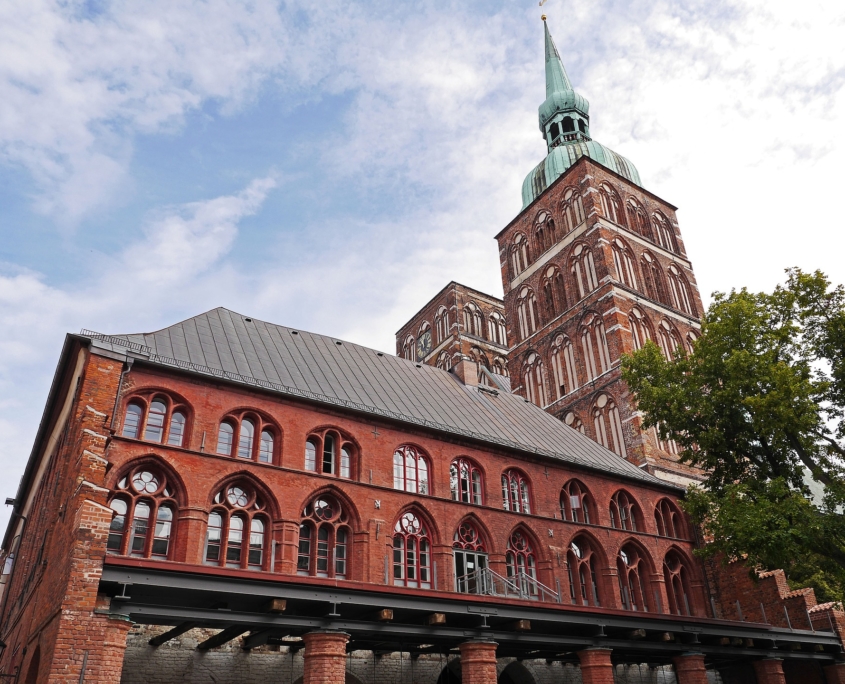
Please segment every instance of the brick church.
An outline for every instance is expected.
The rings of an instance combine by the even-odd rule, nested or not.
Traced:
[[[539,122],[549,153],[523,182],[523,209],[497,236],[505,300],[451,282],[397,333],[397,357],[342,340],[277,325],[219,308],[150,334],[68,334],[2,545],[0,593],[0,680],[18,683],[258,682],[444,684],[661,683],[845,684],[842,607],[816,603],[812,590],[790,591],[782,571],[762,572],[754,583],[742,565],[703,565],[692,552],[700,542],[678,505],[688,485],[702,475],[677,461],[677,449],[643,426],[619,372],[620,357],[653,339],[669,357],[695,342],[702,305],[672,205],[644,189],[634,164],[590,138],[589,103],[573,89],[547,27],[545,37],[546,91]]]

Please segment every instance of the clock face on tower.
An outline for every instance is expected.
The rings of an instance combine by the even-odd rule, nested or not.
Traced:
[[[428,330],[419,336],[416,347],[417,357],[417,361],[423,361],[427,355],[431,352],[432,344],[431,332]]]

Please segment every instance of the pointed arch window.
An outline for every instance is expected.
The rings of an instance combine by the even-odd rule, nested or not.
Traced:
[[[311,433],[306,440],[305,447],[305,470],[350,479],[357,470],[357,450],[353,443],[347,439],[337,430],[327,429]]]
[[[415,339],[412,335],[408,335],[403,344],[401,352],[402,358],[413,361],[416,359],[416,354]]]
[[[627,204],[628,220],[628,224],[631,229],[649,240],[653,241],[653,236],[650,223],[644,208],[632,199],[629,199]]]
[[[429,464],[427,458],[416,448],[410,445],[404,445],[397,448],[394,454],[393,461],[394,489],[426,495],[430,493],[429,486]]]
[[[573,251],[571,271],[578,290],[579,298],[583,298],[588,294],[598,288],[598,281],[592,250],[580,244],[575,247]]]
[[[483,505],[483,477],[480,469],[475,462],[465,457],[459,457],[450,464],[450,487],[452,500],[479,505]]]
[[[666,298],[664,281],[662,271],[656,259],[647,252],[642,255],[641,264],[644,283],[645,294],[653,300],[666,304]]]
[[[578,387],[578,381],[575,362],[573,345],[569,339],[563,335],[558,335],[553,342],[551,358],[557,399],[561,398]]]
[[[696,331],[693,330],[688,332],[686,339],[688,353],[691,354],[694,352],[695,345],[700,336]]]
[[[670,551],[664,559],[663,568],[664,579],[669,603],[669,613],[679,615],[694,615],[691,604],[692,593],[690,589],[689,570],[680,555],[675,551]]]
[[[567,306],[566,296],[563,276],[558,268],[551,266],[544,272],[543,287],[543,291],[547,316],[553,317],[565,310]]]
[[[577,523],[592,524],[596,518],[592,498],[585,486],[576,480],[571,480],[562,488],[560,501],[561,515],[562,519]]]
[[[537,563],[535,553],[530,543],[523,532],[516,530],[510,536],[506,553],[507,578],[518,585],[520,597],[538,598],[537,577],[536,567]]]
[[[490,315],[488,325],[489,334],[490,341],[506,348],[507,344],[506,327],[504,318],[499,312],[495,312]]]
[[[529,484],[525,475],[520,471],[516,469],[508,469],[502,475],[503,508],[510,511],[529,514],[531,513],[530,490]]]
[[[625,491],[619,491],[611,498],[610,512],[611,525],[613,528],[636,532],[643,529],[642,518],[639,508],[630,496]]]
[[[655,508],[654,516],[658,535],[671,538],[685,538],[683,519],[680,511],[675,504],[665,498],[660,500]]]
[[[486,574],[488,563],[487,550],[482,537],[475,525],[468,521],[463,521],[455,533],[453,541],[453,554],[455,566],[456,591],[464,593],[480,594],[488,592],[488,580]]]
[[[638,286],[634,264],[634,258],[630,249],[619,239],[615,239],[612,244],[614,263],[618,276],[619,280],[630,288],[637,289]]]
[[[585,537],[579,536],[572,541],[567,552],[567,567],[570,590],[570,598],[572,604],[587,606],[601,606],[601,598],[597,575],[598,566],[597,559],[592,542]]]
[[[570,411],[565,415],[564,419],[564,423],[568,426],[578,431],[582,434],[586,434],[586,431],[582,421],[575,413]]]
[[[517,310],[520,338],[525,339],[536,332],[539,322],[536,298],[533,291],[529,287],[524,287],[520,292],[517,304]]]
[[[400,586],[417,587],[428,589],[432,588],[431,579],[431,544],[429,534],[425,525],[414,511],[408,511],[399,517],[394,527],[393,546],[393,569],[394,585]]]
[[[441,306],[438,310],[435,316],[435,324],[438,344],[444,341],[450,335],[449,330],[448,310],[446,308]]]
[[[529,250],[527,241],[522,234],[517,234],[514,239],[511,249],[511,256],[512,278],[516,277],[525,270],[530,262],[529,259]]]
[[[647,318],[643,312],[637,308],[633,308],[628,316],[631,331],[633,346],[635,350],[643,349],[646,342],[652,339],[649,322]]]
[[[501,357],[495,357],[493,362],[493,366],[492,371],[497,374],[505,377],[509,377],[509,373],[507,365],[507,361]]]
[[[539,214],[535,223],[535,234],[536,244],[538,248],[538,253],[543,253],[552,247],[556,241],[555,228],[555,224],[549,213],[544,211]]]
[[[657,237],[657,243],[666,250],[678,253],[678,248],[674,231],[669,221],[666,216],[659,212],[655,212],[653,215],[654,226]]]
[[[276,459],[275,447],[278,428],[256,413],[248,412],[242,412],[226,417],[220,424],[218,431],[217,450],[218,454],[265,463],[274,463]]]
[[[452,367],[451,358],[448,352],[442,351],[438,356],[436,363],[436,367],[444,370],[448,370]]]
[[[593,409],[594,426],[596,435],[596,441],[606,448],[611,450],[623,458],[627,456],[621,420],[618,409],[614,401],[607,394],[601,394],[597,399]]]
[[[676,351],[680,348],[680,342],[677,334],[670,324],[664,319],[659,326],[658,333],[659,344],[666,359],[670,361],[674,360]]]
[[[464,320],[464,328],[467,333],[479,337],[483,337],[483,329],[482,314],[478,306],[471,302],[465,305],[463,310]]]
[[[262,571],[268,563],[266,555],[268,522],[265,503],[249,483],[238,482],[226,486],[216,494],[207,524],[205,555],[205,564]]]
[[[586,318],[581,331],[581,339],[588,381],[592,380],[609,370],[611,365],[610,354],[605,332],[603,318],[597,314],[592,314]]]
[[[187,408],[175,402],[166,396],[158,394],[132,397],[125,410],[121,436],[136,439],[142,434],[145,441],[157,442],[179,447],[183,446],[187,435]]]
[[[639,548],[631,544],[626,544],[620,550],[617,556],[617,571],[619,583],[621,603],[624,609],[632,611],[649,612],[648,592],[646,582],[649,575],[648,570],[648,564]]]
[[[659,428],[655,426],[654,433],[659,449],[673,456],[678,456],[680,452],[677,442],[673,439],[665,439],[661,436]]]
[[[624,213],[623,215],[622,204],[618,194],[610,185],[603,183],[599,189],[599,194],[602,213],[608,220],[618,225],[625,226]]]
[[[147,558],[168,558],[171,550],[171,539],[174,533],[175,515],[178,507],[174,497],[174,491],[163,471],[152,466],[142,465],[132,469],[120,479],[115,489],[116,493],[109,504],[114,513],[107,538],[107,552],[119,555],[128,555]]]
[[[523,379],[526,395],[529,401],[542,408],[548,405],[546,390],[546,383],[545,368],[541,358],[535,353],[531,353],[528,358],[523,369]]]
[[[320,495],[305,507],[302,514],[299,536],[297,568],[297,574],[340,579],[347,579],[349,572],[349,562],[351,547],[351,531],[346,512],[336,498],[328,495]]]
[[[694,315],[695,313],[692,303],[688,282],[685,277],[673,263],[668,270],[668,274],[669,288],[674,308],[689,315]]]
[[[563,219],[563,226],[564,234],[567,234],[582,224],[585,219],[585,215],[582,198],[580,192],[572,188],[565,190],[563,202],[561,207]]]

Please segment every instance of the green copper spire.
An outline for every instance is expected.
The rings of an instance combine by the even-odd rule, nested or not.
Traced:
[[[548,156],[525,178],[522,191],[524,207],[528,206],[550,185],[576,163],[580,157],[586,156],[637,184],[641,184],[637,170],[631,162],[590,138],[589,102],[574,90],[548,28],[544,14],[546,98],[539,108],[539,124],[548,148]]]

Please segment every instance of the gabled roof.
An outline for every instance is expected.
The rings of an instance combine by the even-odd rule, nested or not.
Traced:
[[[317,402],[346,408],[465,437],[494,445],[554,458],[578,466],[665,488],[675,489],[570,428],[546,412],[517,395],[464,385],[451,373],[342,340],[271,324],[220,307],[153,333],[130,334],[109,336],[83,331],[97,346],[120,352],[130,350],[140,361],[215,377]]]

